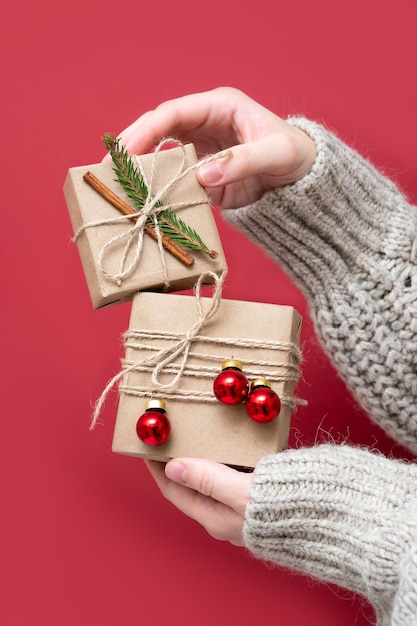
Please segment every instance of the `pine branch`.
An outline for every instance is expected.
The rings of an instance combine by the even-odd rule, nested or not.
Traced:
[[[127,195],[134,203],[138,211],[143,207],[148,194],[148,190],[143,180],[124,146],[120,146],[119,140],[113,135],[109,133],[105,133],[102,138],[103,143],[110,154],[114,165],[114,170],[118,181]]]
[[[136,210],[140,212],[143,208],[148,195],[148,190],[139,172],[124,146],[120,146],[120,142],[113,134],[105,133],[102,137],[102,141],[109,152],[113,161],[116,178],[128,197],[133,203]],[[184,247],[196,250],[208,255],[212,258],[217,258],[217,253],[209,249],[195,230],[188,226],[184,221],[177,217],[174,211],[168,210],[163,210],[158,213],[156,221],[162,233]],[[154,218],[149,218],[148,224],[154,226],[155,222]]]
[[[166,210],[157,215],[159,228],[167,236],[187,246],[192,249],[198,250],[216,259],[217,254],[209,249],[195,230],[178,217],[177,216],[174,211]],[[184,243],[185,240],[187,244]]]

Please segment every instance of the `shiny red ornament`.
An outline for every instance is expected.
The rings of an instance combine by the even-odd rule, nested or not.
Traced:
[[[140,417],[137,422],[136,429],[137,434],[140,440],[146,444],[152,446],[157,446],[163,444],[168,438],[171,429],[169,421],[165,411],[165,402],[161,400],[149,400],[145,406],[145,411]]]
[[[260,423],[267,423],[273,420],[280,414],[281,404],[279,397],[276,392],[272,390],[269,382],[265,379],[257,379],[252,383],[251,390],[248,395],[245,404],[246,414],[253,420]]]
[[[242,372],[242,367],[239,361],[230,360],[224,362],[222,366],[222,370],[217,376],[213,384],[213,389],[215,397],[224,404],[231,406],[240,404],[245,401],[247,395],[249,390],[249,384],[247,378]]]

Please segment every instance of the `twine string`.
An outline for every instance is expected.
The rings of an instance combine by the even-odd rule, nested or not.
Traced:
[[[222,290],[226,272],[217,275],[211,271],[201,275],[195,287],[195,300],[198,316],[196,321],[185,334],[162,331],[150,331],[128,330],[125,334],[125,347],[140,351],[144,350],[154,352],[145,359],[122,360],[122,369],[109,381],[95,405],[90,430],[93,430],[98,420],[108,394],[118,382],[120,393],[141,397],[160,397],[166,399],[195,401],[209,403],[216,401],[211,389],[207,391],[180,389],[178,383],[182,377],[213,378],[219,370],[219,364],[230,357],[230,346],[265,350],[287,354],[286,360],[252,359],[248,356],[240,359],[248,376],[255,378],[262,376],[273,382],[283,382],[295,385],[299,377],[299,365],[302,359],[302,353],[294,342],[265,339],[261,341],[257,339],[209,337],[200,334],[201,330],[217,312],[221,302]],[[146,387],[127,384],[127,374],[132,371],[150,373],[152,385]],[[191,349],[195,342],[218,346],[223,345],[228,349],[225,354],[205,354]],[[214,280],[213,295],[205,312],[201,295],[201,289],[208,274]],[[304,400],[295,397],[290,393],[284,393],[280,398],[282,404],[294,410],[296,406],[306,404]],[[161,348],[141,343],[138,338],[160,341],[170,342],[167,347]],[[168,382],[162,383],[159,378],[163,374],[171,377]],[[196,364],[196,360],[205,360],[203,365]],[[188,357],[192,357],[191,365]],[[120,382],[123,378],[126,382]]]
[[[152,375],[152,383],[157,387],[162,387],[167,390],[176,386],[184,371],[192,344],[205,324],[215,315],[220,305],[223,285],[227,272],[223,271],[219,276],[213,272],[209,271],[200,275],[195,287],[195,300],[198,312],[198,319],[186,333],[186,334],[170,347],[162,349],[144,361],[144,364],[156,362]],[[178,371],[174,378],[168,384],[160,383],[159,376],[164,369],[178,358],[182,353],[182,357]],[[214,282],[214,289],[208,310],[204,312],[201,294],[201,288],[204,282],[207,277],[211,277]]]
[[[187,356],[192,357],[192,362],[185,366],[181,365],[181,377],[207,378],[213,380],[219,371],[219,365],[230,357],[230,346],[235,349],[242,347],[288,354],[286,359],[252,359],[247,356],[240,359],[246,375],[251,378],[265,377],[271,382],[290,383],[295,386],[299,378],[302,356],[300,348],[293,342],[268,340],[233,338],[215,338],[196,335],[193,341],[214,345],[222,344],[229,349],[227,353],[219,354],[201,353],[190,350]],[[166,399],[210,403],[217,402],[211,387],[207,390],[200,390],[179,388],[169,384],[158,392],[155,387],[123,384],[119,386],[120,393],[140,397],[154,397]],[[178,336],[178,333],[167,333],[156,331],[145,331],[133,330],[125,333],[125,347],[137,350],[157,350],[159,355],[162,351],[150,345],[131,340],[130,338],[144,335],[148,339],[159,340]],[[141,373],[150,374],[152,370],[151,362],[153,357],[141,361],[123,359],[122,364],[124,368]],[[280,395],[281,404],[293,410],[299,405],[306,405],[306,400],[294,397],[292,393],[285,392]],[[180,369],[179,363],[165,364],[164,374],[176,374]],[[203,365],[197,362],[204,361]]]
[[[103,246],[100,251],[97,263],[99,271],[108,279],[114,282],[119,286],[134,273],[140,261],[143,248],[144,229],[148,221],[152,219],[157,237],[159,257],[163,273],[164,287],[169,288],[169,280],[162,240],[162,235],[158,221],[158,213],[168,210],[175,212],[185,208],[197,207],[207,201],[203,199],[183,202],[165,202],[164,197],[176,184],[191,172],[205,164],[229,155],[231,151],[225,150],[215,154],[206,156],[190,166],[185,168],[186,151],[184,146],[179,140],[172,138],[165,138],[159,143],[154,152],[151,164],[151,172],[148,180],[139,158],[134,156],[134,163],[143,179],[148,191],[143,207],[137,214],[135,223],[122,233],[111,237]],[[166,144],[174,144],[182,150],[181,160],[172,177],[159,190],[154,189],[156,172],[161,160],[158,157]],[[131,220],[132,215],[115,218],[92,221],[82,225],[73,238],[75,242],[88,229],[121,223],[125,220]],[[116,272],[107,271],[105,260],[108,254],[123,241],[125,241],[120,258],[119,266]],[[128,263],[128,258],[133,249],[133,256]]]
[[[271,382],[287,381],[296,382],[298,378],[299,371],[297,366],[284,363],[276,363],[269,361],[265,361],[256,364],[256,367],[248,367],[242,358],[241,362],[244,367],[245,375],[249,378],[265,378]],[[182,376],[188,377],[207,378],[214,379],[219,372],[219,364],[229,359],[228,355],[220,356],[204,355],[199,356],[205,361],[212,361],[216,363],[212,365],[198,365],[186,366],[182,372]],[[123,368],[131,367],[131,371],[148,373],[152,373],[152,367],[144,362],[132,361],[124,358],[122,361]],[[165,374],[176,374],[179,369],[178,364],[169,364],[164,369]],[[254,347],[260,347],[258,342],[254,343]],[[195,358],[195,354],[190,352],[189,355]],[[264,369],[268,367],[272,369]],[[164,391],[169,387],[167,386]]]
[[[227,272],[226,270],[218,274],[209,270],[201,274],[195,286],[195,298],[198,314],[198,318],[191,328],[171,346],[160,350],[143,361],[144,365],[154,365],[152,376],[152,381],[155,386],[166,389],[171,389],[176,386],[184,371],[192,344],[202,328],[216,313],[221,303],[222,289]],[[108,395],[116,383],[129,372],[135,369],[138,363],[134,362],[130,365],[121,369],[107,384],[95,405],[90,430],[94,429]],[[171,381],[165,384],[161,383],[158,378],[162,370],[182,355],[177,373]],[[204,311],[201,293],[201,288],[209,276],[213,281],[213,293],[208,310]]]
[[[213,404],[218,403],[218,401],[211,390],[207,391],[185,390],[167,390],[162,399],[167,400],[189,401],[196,402],[212,403]],[[150,398],[150,391],[148,387],[121,385],[119,387],[120,393],[137,397],[146,398]],[[289,393],[280,394],[280,402],[282,406],[288,407],[293,411],[299,406],[307,406],[307,401],[303,399],[296,397]],[[155,394],[153,397],[158,398],[161,396]]]

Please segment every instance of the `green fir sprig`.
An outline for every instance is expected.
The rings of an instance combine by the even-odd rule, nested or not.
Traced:
[[[141,175],[127,151],[125,147],[120,145],[120,140],[110,133],[106,133],[102,136],[102,140],[112,159],[117,180],[133,204],[135,209],[139,212],[143,209],[148,195],[148,189]],[[158,212],[157,219],[158,226],[164,235],[174,240],[180,245],[184,247],[199,251],[213,258],[217,258],[217,253],[209,249],[195,230],[178,217],[174,211],[168,209]],[[154,220],[149,217],[149,225],[154,226]],[[158,203],[157,206],[162,208],[162,203]]]

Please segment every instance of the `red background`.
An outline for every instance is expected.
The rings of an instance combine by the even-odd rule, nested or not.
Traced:
[[[226,84],[238,87],[280,115],[301,113],[327,124],[396,179],[413,200],[417,199],[417,116],[415,9],[409,0],[353,0],[343,3],[325,0],[291,2],[216,0],[202,4],[191,0],[75,0],[4,3],[0,28],[2,86],[1,213],[2,382],[1,487],[1,553],[0,621],[7,626],[47,626],[135,624],[238,624],[269,623],[364,626],[372,612],[363,600],[342,590],[263,565],[240,549],[215,541],[161,498],[140,460],[114,455],[110,450],[117,395],[113,394],[103,414],[104,426],[89,432],[91,405],[120,364],[122,332],[128,327],[129,304],[92,311],[61,190],[68,167],[100,161],[104,153],[99,139],[104,130],[118,132],[142,113],[165,99]],[[291,446],[331,439],[367,443],[395,456],[404,454],[361,414],[317,344],[302,295],[276,266],[218,219],[230,267],[226,297],[294,305],[305,317],[303,336],[305,363],[299,394],[310,402],[294,416]]]

